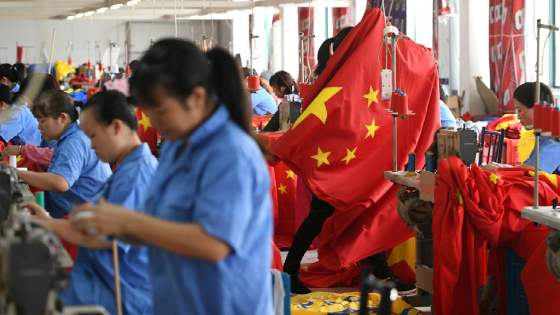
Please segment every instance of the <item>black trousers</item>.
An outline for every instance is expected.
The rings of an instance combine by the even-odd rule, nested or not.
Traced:
[[[322,230],[324,222],[334,213],[334,207],[328,203],[318,198],[314,193],[310,206],[310,212],[308,216],[303,222],[297,231],[290,249],[284,264],[284,271],[291,276],[297,276],[301,267],[301,261],[309,247]],[[372,268],[374,276],[381,279],[385,279],[391,276],[391,272],[386,258],[385,251],[371,256],[367,258]]]

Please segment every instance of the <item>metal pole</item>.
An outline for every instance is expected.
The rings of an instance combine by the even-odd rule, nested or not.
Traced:
[[[536,80],[535,99],[535,103],[538,103],[540,100],[540,49],[540,29],[538,26],[537,31],[537,71]],[[537,19],[537,24],[540,24],[541,19]]]
[[[397,80],[396,63],[396,53],[397,37],[398,35],[393,33],[391,39],[393,53],[392,56],[392,61],[393,65],[392,69],[393,73],[393,90],[396,89],[397,83],[396,84]]]
[[[305,72],[304,65],[304,53],[303,49],[304,41],[304,33],[302,32],[300,32],[300,64],[301,78],[301,82],[299,83],[304,83],[305,81],[305,75],[304,70]]]
[[[539,137],[540,132],[535,132],[536,137],[535,144],[535,176],[534,200],[534,204],[533,209],[537,210],[538,208],[539,210],[539,203],[538,201],[539,193],[539,149],[540,151],[539,145],[540,135]]]
[[[397,118],[399,118],[395,115],[393,115],[393,153],[394,157],[393,166],[394,166],[393,171],[396,172],[397,172]]]

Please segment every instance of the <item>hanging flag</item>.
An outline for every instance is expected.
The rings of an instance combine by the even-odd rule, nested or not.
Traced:
[[[158,136],[157,132],[150,123],[150,119],[146,115],[142,108],[139,107],[135,112],[135,114],[138,120],[138,128],[137,132],[141,141],[148,144],[152,153],[155,154],[157,146]]]
[[[391,248],[413,236],[412,231],[399,218],[396,210],[397,202],[396,193],[399,188],[383,178],[383,172],[393,169],[393,117],[386,111],[390,106],[390,102],[381,100],[381,78],[379,65],[371,56],[373,51],[377,51],[382,42],[384,24],[383,13],[378,9],[368,9],[362,20],[347,36],[328,63],[327,68],[307,93],[302,115],[271,149],[319,198],[336,207],[335,213],[325,222],[321,236],[320,259],[319,264],[330,270],[338,270],[369,256]],[[410,152],[417,152],[417,165],[424,165],[424,154],[433,141],[433,135],[440,125],[439,112],[439,90],[436,61],[431,50],[410,40],[400,40],[397,47],[397,84],[405,87],[409,101],[409,109],[416,114],[403,120],[398,118],[398,168],[402,170]],[[385,60],[385,48],[379,57]]]
[[[298,8],[299,33],[303,33],[303,36],[309,36],[314,34],[313,28],[314,22],[314,8]],[[312,71],[316,65],[316,59],[314,45],[314,39],[312,38],[303,41],[303,56],[304,54],[303,62],[305,70],[305,80],[310,76]],[[303,82],[304,77],[302,75],[300,66],[298,78],[298,82]],[[300,47],[299,48],[301,51],[301,41],[298,39]],[[298,53],[298,59],[300,56]]]
[[[347,27],[351,26],[351,8],[333,8],[332,10],[333,24],[333,36],[334,36],[341,30]]]
[[[513,93],[518,86],[524,83],[526,79],[525,70],[525,40],[524,35],[525,29],[524,14],[524,0],[490,0],[490,7],[489,28],[490,70],[491,88],[495,92],[499,99],[499,115],[516,113],[516,111],[513,99]]]

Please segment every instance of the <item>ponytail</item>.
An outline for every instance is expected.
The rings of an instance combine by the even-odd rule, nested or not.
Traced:
[[[20,73],[21,71],[17,69],[19,66],[7,64],[1,64],[0,67],[0,79],[4,78],[3,77],[7,78],[10,82],[16,84],[16,83],[20,83],[24,80],[21,77]],[[24,73],[24,68],[23,71]]]
[[[241,78],[241,74],[234,59],[224,50],[216,48],[209,51],[206,56],[210,63],[211,72],[210,79],[214,92],[218,98],[228,109],[231,119],[243,130],[250,133],[250,115],[248,94]]]
[[[13,102],[13,95],[12,88],[9,87],[9,86],[2,84],[0,84],[0,102],[3,102],[9,105],[11,105]]]

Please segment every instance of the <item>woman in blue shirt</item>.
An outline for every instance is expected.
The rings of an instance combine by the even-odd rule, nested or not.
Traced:
[[[83,107],[81,114],[81,128],[91,140],[92,148],[101,161],[108,163],[118,163],[117,169],[93,199],[94,204],[102,197],[110,202],[132,209],[137,208],[144,200],[148,192],[149,185],[157,167],[157,161],[146,144],[142,144],[136,132],[138,123],[133,111],[123,94],[113,91],[96,93]],[[77,233],[72,227],[70,221],[51,219],[47,212],[36,204],[25,204],[39,217],[38,221],[61,237],[80,246],[86,245],[103,249],[99,250],[80,248],[73,268],[70,274],[70,287],[61,294],[65,305],[101,305],[111,314],[117,313],[115,301],[114,274],[111,251],[104,242],[97,240],[92,244],[84,243],[81,233]],[[152,314],[151,305],[151,283],[149,277],[147,247],[135,247],[119,242],[120,282],[124,314],[136,315],[145,314]]]
[[[100,235],[116,235],[123,240],[148,243],[152,285],[154,313],[163,315],[174,314],[272,314],[270,272],[271,258],[272,216],[269,173],[260,148],[250,134],[250,121],[246,91],[234,60],[226,51],[215,49],[205,54],[191,42],[172,39],[160,41],[146,52],[131,79],[131,91],[150,118],[152,125],[163,134],[168,141],[162,149],[160,164],[152,182],[147,200],[140,208],[141,212],[134,212],[113,204],[103,202],[78,207],[75,212],[89,211],[94,215],[89,218],[72,218],[73,225],[85,234],[92,227],[98,232],[88,236],[94,239]]]
[[[0,84],[0,138],[5,142],[9,142],[15,145],[23,145],[27,143],[35,145],[39,145],[41,141],[41,136],[39,130],[37,129],[38,123],[27,106],[20,106],[13,104],[13,95],[12,91],[8,86]]]
[[[45,91],[41,96],[40,100],[33,108],[33,113],[39,122],[39,129],[45,140],[53,140],[57,141],[49,168],[46,173],[26,171],[18,171],[18,177],[30,185],[45,191],[45,207],[53,218],[62,218],[69,213],[73,205],[91,201],[112,173],[108,164],[100,162],[90,147],[90,141],[80,128],[77,111],[71,96],[62,91]]]
[[[0,84],[6,85],[10,87],[14,93],[19,91],[19,84],[23,80],[23,76],[25,72],[24,65],[20,63],[12,65],[10,64],[0,64]]]

